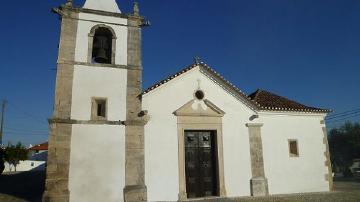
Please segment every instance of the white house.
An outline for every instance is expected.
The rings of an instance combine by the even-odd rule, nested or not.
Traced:
[[[28,149],[28,159],[24,161],[19,161],[19,163],[16,167],[16,171],[18,172],[31,171],[40,171],[45,170],[46,162],[47,161],[48,143],[46,142],[44,143],[38,144],[34,146],[30,145]],[[4,172],[13,172],[15,171],[15,167],[7,162],[5,162],[5,167]]]
[[[259,90],[248,96],[203,62],[198,61],[144,91],[142,89],[141,29],[149,24],[139,13],[139,6],[135,3],[132,14],[122,14],[115,0],[87,0],[83,8],[75,8],[70,0],[67,3],[53,10],[62,18],[55,96],[54,113],[50,121],[49,152],[46,186],[43,201],[97,202],[138,201],[178,201],[212,197],[233,197],[328,191],[332,189],[331,171],[324,119],[329,111],[324,109],[309,107],[263,90]]]

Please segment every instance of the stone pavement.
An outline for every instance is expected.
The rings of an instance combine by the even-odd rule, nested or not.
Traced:
[[[343,179],[334,179],[336,192],[312,193],[302,194],[280,195],[264,197],[249,197],[235,198],[221,199],[191,200],[197,202],[360,202],[360,180],[350,179]],[[40,202],[42,193],[44,189],[45,174],[42,172],[26,172],[10,175],[0,175],[0,202]]]
[[[244,197],[238,198],[218,199],[194,200],[191,201],[202,202],[359,202],[360,200],[360,193],[350,192],[332,192],[330,193],[317,193],[297,194],[285,195],[281,195],[262,197]]]

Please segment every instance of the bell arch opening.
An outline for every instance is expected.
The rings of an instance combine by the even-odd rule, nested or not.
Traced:
[[[89,35],[89,51],[88,62],[90,63],[97,64],[95,63],[104,64],[114,64],[115,62],[115,49],[116,37],[115,33],[111,27],[104,25],[97,25],[91,29],[91,31]]]

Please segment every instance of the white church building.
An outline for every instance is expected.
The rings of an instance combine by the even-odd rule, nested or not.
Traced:
[[[53,118],[49,119],[50,129],[46,186],[43,201],[58,202],[182,201],[205,198],[225,198],[313,192],[324,192],[332,190],[332,178],[326,131],[324,120],[329,111],[324,109],[310,107],[260,89],[248,96],[203,62],[198,61],[145,90],[142,89],[141,28],[150,24],[139,13],[139,7],[135,2],[132,14],[125,14],[121,12],[115,0],[87,0],[82,8],[74,7],[71,0],[67,0],[66,4],[52,10],[62,18]]]

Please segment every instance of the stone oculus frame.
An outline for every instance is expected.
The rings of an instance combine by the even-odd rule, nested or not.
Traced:
[[[217,146],[216,157],[217,161],[218,193],[220,197],[225,197],[226,195],[224,176],[223,144],[222,125],[222,118],[225,113],[209,101],[207,100],[201,101],[194,99],[184,105],[174,112],[174,115],[177,116],[177,123],[178,147],[179,151],[178,154],[179,176],[179,201],[187,200],[186,185],[185,160],[185,147],[184,136],[186,130],[201,130],[216,131],[216,136]],[[203,110],[204,104],[206,109]],[[194,109],[194,104],[197,109]]]

